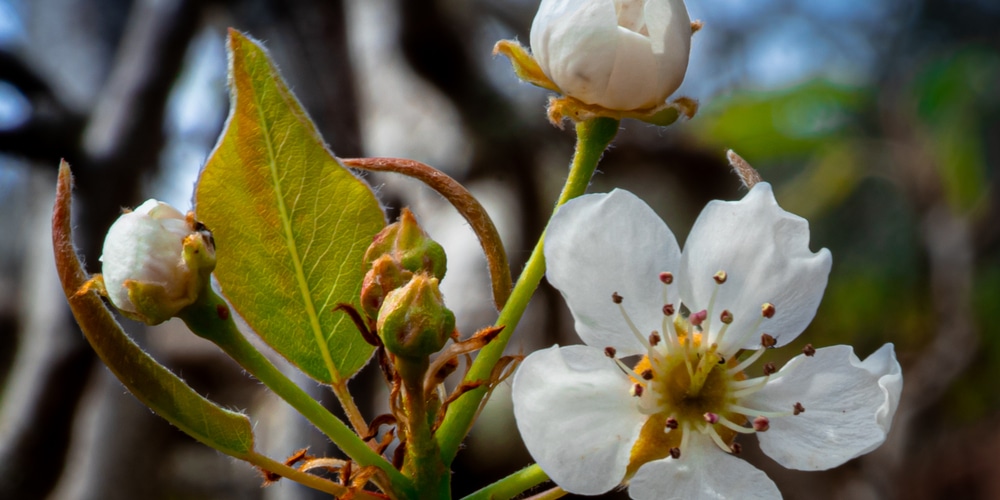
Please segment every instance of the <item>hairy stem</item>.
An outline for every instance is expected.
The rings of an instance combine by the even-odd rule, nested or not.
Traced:
[[[234,323],[227,303],[207,286],[198,301],[181,312],[180,317],[194,333],[216,344],[246,370],[294,408],[328,437],[346,454],[361,466],[375,466],[385,473],[392,485],[392,490],[404,497],[411,497],[413,490],[412,483],[380,455],[375,452],[340,420],[282,373],[242,335]]]
[[[537,464],[533,464],[491,484],[463,498],[463,500],[504,500],[513,498],[530,489],[548,480],[548,477]]]
[[[404,473],[411,478],[418,492],[418,498],[434,499],[450,498],[450,475],[441,460],[437,444],[432,435],[428,419],[427,406],[423,383],[430,362],[427,358],[411,359],[397,357],[395,365],[403,382],[403,393],[407,419],[406,458],[403,469]]]
[[[464,382],[487,381],[493,368],[500,358],[516,327],[545,272],[545,264],[543,251],[544,237],[543,231],[512,292],[510,298],[500,313],[496,325],[505,327],[502,333],[481,351],[465,378]],[[584,193],[604,151],[617,133],[619,121],[608,118],[598,118],[578,123],[576,127],[578,141],[568,177],[553,212],[566,202]],[[479,388],[468,392],[450,405],[444,420],[436,434],[444,462],[449,465],[454,458],[460,444],[469,430],[475,415],[488,388],[485,384]]]

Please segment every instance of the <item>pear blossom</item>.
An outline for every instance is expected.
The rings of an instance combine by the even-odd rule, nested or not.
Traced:
[[[193,303],[215,264],[211,233],[203,226],[168,204],[150,198],[133,211],[122,214],[110,227],[105,239],[101,257],[103,282],[108,299],[125,315],[150,324],[157,324],[174,316],[181,309]]]
[[[660,106],[682,83],[687,67],[693,31],[688,13],[682,0],[542,0],[530,30],[530,43],[533,55],[544,73],[564,94],[588,103],[614,110],[635,110]]]
[[[829,250],[810,252],[808,222],[778,207],[769,184],[759,183],[739,202],[711,201],[695,222],[682,252],[672,232],[642,200],[624,190],[580,197],[562,206],[551,222],[544,241],[548,281],[562,293],[574,317],[576,330],[586,345],[548,348],[527,356],[512,382],[517,425],[530,454],[557,485],[574,494],[600,494],[626,483],[632,498],[781,498],[777,487],[763,472],[739,458],[738,434],[756,434],[763,452],[788,469],[809,470],[830,469],[880,446],[889,430],[902,388],[902,374],[891,343],[861,361],[849,346],[807,347],[779,370],[772,362],[753,367],[765,350],[790,344],[812,320],[827,283],[832,260]],[[633,367],[619,358],[643,355]]]

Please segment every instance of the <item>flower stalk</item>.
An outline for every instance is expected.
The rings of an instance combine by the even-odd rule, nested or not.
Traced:
[[[197,301],[178,315],[194,333],[214,343],[252,375],[294,408],[328,437],[346,454],[361,466],[373,466],[379,468],[388,478],[392,491],[404,498],[412,498],[415,491],[412,482],[386,460],[370,448],[348,427],[279,370],[245,338],[234,323],[228,304],[207,285]]]
[[[463,500],[497,500],[513,498],[524,492],[549,480],[548,476],[542,471],[541,467],[536,464],[532,464],[473,493],[463,498]]]
[[[480,352],[463,382],[487,380],[507,344],[545,272],[544,231],[529,258],[505,306],[501,311],[495,325],[505,327],[500,335]],[[597,118],[577,123],[576,130],[578,139],[569,174],[560,196],[553,210],[553,214],[564,203],[583,194],[588,186],[603,153],[618,132],[619,120],[607,118]],[[480,387],[467,393],[451,404],[445,418],[436,434],[443,461],[450,464],[469,429],[482,400],[487,391],[487,387]]]

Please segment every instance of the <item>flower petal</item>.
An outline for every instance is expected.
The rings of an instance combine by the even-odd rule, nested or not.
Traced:
[[[650,207],[630,192],[616,189],[610,193],[587,195],[572,200],[559,209],[548,227],[545,239],[545,251],[548,281],[562,293],[574,317],[576,330],[585,343],[598,349],[613,345],[621,356],[643,353],[645,349],[630,330],[616,304],[612,302],[612,294],[616,292],[624,297],[623,306],[644,336],[661,329],[664,285],[659,281],[659,273],[677,269],[680,261],[680,250],[675,238],[665,224]],[[676,287],[669,287],[672,294],[667,301],[676,302]]]
[[[768,411],[787,411],[798,401],[806,410],[798,415],[771,419],[769,431],[757,434],[763,451],[786,468],[805,470],[823,470],[838,466],[851,459],[874,450],[885,440],[897,407],[902,387],[902,374],[892,344],[886,344],[861,363],[850,346],[834,346],[817,350],[813,358],[802,355],[793,358],[780,372],[780,377],[743,401],[742,406]]]
[[[618,485],[624,477],[632,447],[647,417],[639,412],[636,401],[629,393],[631,383],[614,362],[597,349],[584,346],[553,347],[532,353],[524,360],[515,375],[512,390],[515,418],[523,440],[531,455],[552,480],[566,491],[577,494],[597,494],[608,491]]]
[[[644,13],[652,51],[657,62],[658,85],[664,93],[661,103],[681,85],[687,68],[692,35],[690,18],[683,0],[663,0],[645,2]]]
[[[629,484],[630,497],[637,500],[688,499],[780,499],[781,495],[775,484],[762,472],[747,462],[722,451],[704,434],[694,433],[679,459],[668,458],[647,463],[639,469]]]
[[[720,352],[731,354],[742,348],[756,348],[760,343],[760,333],[769,333],[777,339],[779,346],[794,340],[812,320],[824,292],[832,261],[829,251],[824,248],[815,254],[809,250],[809,228],[806,220],[782,210],[775,201],[770,184],[759,183],[739,202],[711,201],[697,219],[685,246],[681,264],[682,275],[678,277],[682,301],[693,311],[706,309],[716,288],[718,295],[712,312],[715,317],[724,309],[729,310],[735,318],[720,345]],[[777,313],[759,327],[754,329],[761,317],[761,306],[766,302],[773,303]],[[721,269],[728,274],[727,282],[719,287],[712,276]],[[719,328],[710,328],[714,335]]]
[[[627,110],[652,107],[663,103],[666,99],[679,85],[680,81],[673,88],[666,88],[659,80],[659,61],[653,54],[649,38],[622,27],[617,27],[617,51],[615,55],[614,65],[603,93],[596,102],[607,108]],[[682,80],[684,75],[683,69],[676,80]]]
[[[547,76],[567,95],[571,95],[587,103],[597,103],[604,94],[614,67],[617,49],[618,29],[614,3],[609,1],[543,0],[533,21],[530,33],[530,42],[532,53]]]

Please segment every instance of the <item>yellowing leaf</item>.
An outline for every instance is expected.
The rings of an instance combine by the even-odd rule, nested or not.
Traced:
[[[348,378],[365,364],[373,352],[346,315],[332,310],[339,303],[357,303],[364,272],[361,259],[374,234],[384,226],[384,216],[371,189],[338,163],[260,45],[231,29],[228,42],[231,107],[226,129],[201,175],[196,192],[197,217],[213,231],[217,246],[217,267],[215,273],[225,296],[250,326],[274,349],[316,380],[331,384]]]
[[[101,359],[134,396],[161,416],[186,433],[205,444],[229,455],[247,460],[253,458],[253,434],[249,419],[244,415],[223,409],[198,394],[175,375],[158,363],[128,338],[97,294],[93,292],[76,294],[87,278],[73,246],[71,223],[71,176],[69,167],[64,160],[60,166],[56,203],[53,215],[53,240],[57,270],[72,311],[85,336]]]

